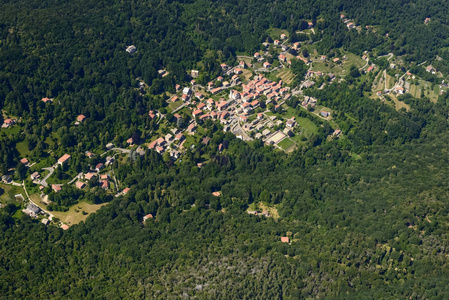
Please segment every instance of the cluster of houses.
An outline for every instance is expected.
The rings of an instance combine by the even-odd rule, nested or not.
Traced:
[[[344,23],[347,27],[348,29],[352,29],[356,27],[352,20],[346,17],[346,16],[342,14],[341,13],[340,18]]]
[[[172,128],[170,133],[167,134],[163,137],[159,137],[148,145],[148,148],[153,150],[161,154],[165,153],[168,150],[170,154],[170,156],[174,161],[180,157],[180,150],[185,141],[185,137],[183,133],[176,128]],[[187,129],[187,132],[193,133],[196,128],[195,124],[191,123]],[[178,118],[182,117],[178,114],[175,114],[174,118]]]

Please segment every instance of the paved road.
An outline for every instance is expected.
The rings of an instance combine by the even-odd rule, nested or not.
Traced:
[[[33,181],[33,183],[39,184],[45,187],[49,186],[48,185],[46,182],[46,181],[54,172],[55,169],[52,165],[52,167],[41,168],[44,170],[48,170],[49,172],[50,173],[46,175],[48,176],[45,176],[42,180],[38,181]]]
[[[241,135],[244,141],[251,141],[252,139],[252,138],[248,136],[248,135],[241,127],[239,122],[237,121],[235,125],[231,128],[231,132],[235,134],[237,137],[237,135]]]
[[[68,184],[72,184],[76,179],[82,178],[83,174],[83,172],[80,173],[76,176],[69,182],[68,183]]]

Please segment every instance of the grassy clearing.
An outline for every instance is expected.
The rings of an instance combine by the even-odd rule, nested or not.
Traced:
[[[284,151],[288,151],[295,147],[297,145],[289,138],[284,138],[279,144],[278,142],[278,146],[282,148]]]
[[[253,76],[253,74],[250,70],[246,69],[241,70],[243,71],[243,76],[245,76],[245,79],[248,80]]]
[[[16,148],[20,154],[21,157],[24,157],[30,153],[28,146],[28,142],[27,141],[23,141],[21,142],[16,144]]]
[[[280,40],[280,36],[281,34],[285,34],[287,37],[288,39],[289,35],[289,34],[287,30],[283,30],[278,28],[271,28],[267,30],[267,34],[274,40]]]
[[[276,206],[269,206],[265,204],[262,202],[252,202],[248,207],[248,211],[258,211],[262,212],[266,211],[274,218],[279,218],[279,214],[277,209]]]
[[[310,137],[311,134],[316,134],[318,133],[318,129],[317,125],[307,118],[303,118],[297,117],[296,120],[299,125],[304,129],[304,132],[305,136]]]
[[[171,102],[168,106],[168,108],[172,111],[180,107],[183,103],[183,101],[179,100],[175,102]]]
[[[398,100],[398,98],[393,94],[389,94],[390,97],[394,103],[395,109],[397,110],[401,110],[399,109],[404,108],[408,111],[410,110],[410,106],[402,101]]]
[[[18,125],[15,125],[9,128],[0,128],[0,130],[8,135],[16,136],[17,135],[22,131],[22,127]]]
[[[391,89],[394,86],[395,80],[393,77],[387,74],[386,75],[386,85],[387,89]]]
[[[4,204],[16,202],[14,195],[18,194],[22,194],[22,195],[26,200],[26,196],[25,192],[22,187],[21,187],[10,185],[0,183],[0,187],[3,191],[3,192],[0,196],[0,203]]]
[[[71,225],[77,224],[81,222],[86,220],[89,215],[97,211],[103,206],[107,205],[107,203],[99,204],[90,204],[86,202],[80,202],[70,208],[67,212],[63,212],[53,211],[52,213],[55,217],[60,219],[64,223],[70,226]],[[83,214],[84,211],[87,214]]]

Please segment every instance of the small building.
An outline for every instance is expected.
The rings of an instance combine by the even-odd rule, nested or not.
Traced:
[[[280,37],[280,39],[284,40],[285,39],[288,37],[284,34],[281,34]]]
[[[29,162],[27,158],[24,158],[19,161],[23,164],[23,165],[28,166]]]
[[[89,172],[85,174],[84,177],[86,180],[91,180],[93,178],[97,176],[97,174],[93,172]]]
[[[71,157],[72,156],[68,154],[64,154],[61,158],[58,159],[58,164],[63,165],[69,161]]]
[[[263,65],[263,67],[267,69],[267,68],[271,68],[271,64],[268,62],[264,62]]]
[[[40,208],[37,206],[31,203],[29,204],[28,204],[27,208],[23,210],[24,213],[32,217],[36,217],[39,212],[40,212]]]
[[[30,180],[35,180],[40,178],[41,177],[39,173],[37,172],[33,172],[35,173],[31,174],[30,178],[32,179]]]
[[[285,243],[289,243],[290,241],[288,237],[281,237],[281,242]]]
[[[47,225],[51,222],[47,219],[45,218],[41,220],[41,223],[45,225]]]
[[[84,182],[78,181],[77,181],[75,185],[78,189],[83,189],[86,185]]]
[[[296,124],[296,122],[293,116],[292,118],[287,120],[286,125],[286,126],[291,128],[295,126]]]
[[[3,121],[5,122],[3,123],[2,128],[8,128],[14,125],[15,124],[15,120],[14,120],[10,118],[7,119]]]
[[[125,195],[130,191],[130,188],[128,187],[126,188],[122,191],[122,194]]]
[[[126,48],[126,52],[129,52],[127,53],[132,54],[136,52],[137,50],[135,46],[133,45],[131,45]]]
[[[7,175],[3,175],[1,178],[4,183],[10,183],[12,180],[11,176]]]
[[[104,168],[104,164],[103,163],[99,163],[96,165],[96,169],[98,173],[99,172]]]
[[[215,191],[217,192],[213,192],[212,195],[216,197],[217,197],[221,196],[221,192],[219,191]]]
[[[49,103],[53,102],[53,99],[47,98],[49,97],[46,97],[42,98],[42,100],[44,103],[51,102]]]
[[[105,180],[104,180],[102,181],[101,182],[101,188],[104,189],[109,189],[109,181]]]
[[[199,77],[199,71],[197,70],[191,70],[191,75],[194,79],[195,78]]]
[[[152,214],[148,214],[143,217],[143,222],[144,222],[149,219],[153,219],[153,215]]]
[[[114,144],[113,143],[110,143],[106,144],[106,149],[109,150],[113,148],[114,146]]]
[[[58,185],[52,184],[52,190],[56,193],[62,190],[62,189],[61,185]]]
[[[321,111],[320,115],[321,114],[323,117],[327,117],[331,114],[329,112],[325,111]]]
[[[85,116],[81,114],[81,115],[78,116],[77,119],[78,122],[83,122],[86,118],[86,116]]]

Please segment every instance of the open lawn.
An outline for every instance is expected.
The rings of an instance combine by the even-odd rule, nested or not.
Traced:
[[[172,111],[180,107],[183,103],[183,101],[179,100],[175,102],[170,102],[168,106],[168,107],[170,110],[171,111]]]
[[[281,34],[285,34],[287,37],[288,39],[289,35],[289,32],[287,30],[283,30],[278,28],[271,28],[267,30],[267,34],[274,40],[280,40],[280,36]]]
[[[20,154],[21,157],[24,157],[30,153],[32,151],[29,151],[28,147],[28,143],[25,139],[25,141],[20,142],[16,144],[16,148]]]
[[[398,98],[393,94],[389,94],[390,97],[394,103],[395,109],[397,110],[401,110],[399,109],[404,108],[408,111],[410,110],[410,106],[402,101],[398,100]]]
[[[245,79],[248,80],[253,76],[253,74],[250,70],[246,69],[243,69],[243,76],[245,76]]]
[[[299,117],[294,109],[289,107],[282,116],[282,117],[286,118],[290,118],[293,116],[295,116],[296,121],[300,127],[304,129],[305,136],[308,137],[312,134],[317,134],[318,130],[317,126],[314,122],[307,118]]]
[[[291,148],[294,148],[296,146],[294,142],[289,138],[284,138],[279,144],[278,142],[278,146],[282,148],[284,151],[288,152],[294,149]]]
[[[16,201],[14,195],[19,194],[20,194],[25,198],[27,197],[26,196],[25,192],[22,187],[15,186],[6,184],[0,183],[0,187],[2,191],[0,195],[0,203],[5,204],[11,203]]]
[[[107,205],[107,203],[99,204],[90,204],[86,202],[81,202],[71,207],[67,212],[61,212],[55,211],[51,212],[55,217],[60,219],[64,223],[70,226],[76,224],[80,223],[81,221],[85,221],[90,214],[97,211],[103,206]]]
[[[14,136],[20,134],[21,131],[22,133],[22,127],[18,125],[15,125],[9,128],[0,128],[0,130],[8,135],[12,135]]]

